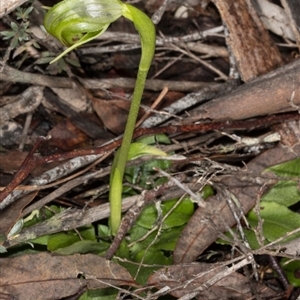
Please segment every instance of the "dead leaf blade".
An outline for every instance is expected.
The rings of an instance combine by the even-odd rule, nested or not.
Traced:
[[[0,282],[0,293],[12,294],[20,300],[35,299],[47,300],[64,298],[75,294],[84,288],[90,289],[103,288],[110,284],[117,286],[134,284],[133,279],[126,269],[115,263],[108,261],[104,258],[96,255],[91,254],[83,255],[77,254],[69,256],[58,256],[43,252],[36,254],[28,254],[20,256],[0,259],[0,263],[1,273],[4,274]]]

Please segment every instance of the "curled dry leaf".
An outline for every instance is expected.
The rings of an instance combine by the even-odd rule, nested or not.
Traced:
[[[5,274],[0,281],[0,293],[8,294],[15,297],[12,299],[26,300],[30,299],[43,300],[61,299],[75,294],[84,289],[93,289],[104,288],[110,284],[115,286],[124,285],[134,285],[134,281],[126,269],[115,263],[108,261],[104,258],[99,256],[90,254],[84,255],[77,254],[70,256],[57,256],[46,253],[40,253],[36,254],[29,254],[16,257],[0,258],[0,262],[1,274]]]

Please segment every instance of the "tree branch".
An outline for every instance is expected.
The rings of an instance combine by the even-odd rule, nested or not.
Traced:
[[[24,3],[28,1],[29,0],[7,0],[5,1],[1,1],[0,10],[0,18],[1,18],[9,13],[15,9],[20,6]]]

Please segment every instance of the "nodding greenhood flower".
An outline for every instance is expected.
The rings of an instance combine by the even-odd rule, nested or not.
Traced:
[[[56,61],[67,53],[81,45],[90,41],[105,32],[109,25],[123,15],[124,15],[124,4],[118,0],[65,0],[53,6],[47,13],[44,19],[44,26],[47,31],[69,48],[61,54],[54,60],[52,62]]]
[[[147,15],[135,7],[117,0],[64,0],[51,8],[47,13],[44,20],[44,25],[47,31],[69,48],[61,54],[52,62],[56,61],[75,48],[95,38],[106,30],[110,24],[120,17],[123,16],[133,22],[134,25],[140,36],[141,42],[141,57],[138,74],[122,142],[119,153],[115,157],[110,178],[110,190],[109,195],[111,206],[111,230],[113,235],[117,233],[121,218],[122,183],[126,164],[141,100],[148,71],[151,65],[155,50],[155,42],[156,36],[154,24]]]

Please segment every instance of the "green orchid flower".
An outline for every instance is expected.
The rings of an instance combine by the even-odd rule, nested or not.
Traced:
[[[57,4],[50,9],[46,15],[44,21],[44,25],[47,31],[69,48],[61,54],[54,60],[52,62],[56,61],[66,54],[79,46],[92,40],[103,33],[108,28],[110,24],[122,16],[122,6],[118,0],[107,1],[91,0],[82,1],[66,0]]]
[[[69,48],[51,62],[54,62],[61,58],[63,55],[103,34],[110,24],[122,16],[132,21],[141,38],[141,58],[135,88],[122,142],[120,149],[114,159],[110,181],[110,191],[109,195],[111,210],[111,216],[110,221],[112,234],[115,235],[118,229],[121,219],[121,208],[123,181],[124,173],[130,147],[142,96],[148,71],[151,65],[155,50],[155,41],[156,37],[154,24],[146,14],[133,6],[122,2],[118,0],[64,0],[51,8],[47,13],[44,20],[44,25],[47,31]]]

